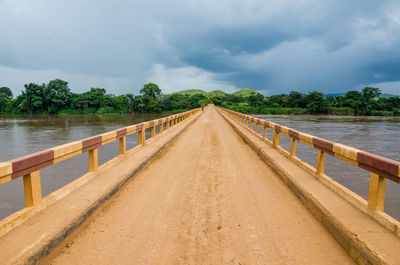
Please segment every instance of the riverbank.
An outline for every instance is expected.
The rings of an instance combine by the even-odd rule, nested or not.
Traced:
[[[354,112],[352,108],[349,107],[331,108],[328,114],[324,114],[319,113],[315,114],[309,113],[306,108],[295,108],[273,107],[266,107],[262,108],[254,107],[239,105],[236,106],[230,105],[224,107],[231,110],[247,114],[266,115],[324,115],[347,116],[359,116]],[[366,116],[400,116],[400,111],[397,110],[393,111],[381,111],[375,110],[371,112],[371,115],[363,115]]]
[[[105,107],[107,108],[102,108],[98,109],[94,108],[78,109],[69,109],[61,110],[60,112],[56,113],[39,112],[39,113],[17,112],[11,112],[13,113],[5,112],[0,112],[0,115],[35,115],[60,115],[81,114],[121,114],[144,115],[159,115],[163,116],[170,115],[178,113],[180,113],[190,110],[188,109],[177,109],[165,111],[157,112],[151,112],[145,113],[141,112],[137,112],[119,111],[112,108]]]

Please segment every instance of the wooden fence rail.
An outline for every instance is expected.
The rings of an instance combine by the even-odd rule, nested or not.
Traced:
[[[389,159],[348,146],[327,140],[308,134],[271,122],[223,108],[217,108],[236,121],[264,139],[277,149],[293,160],[307,165],[308,169],[311,169],[317,177],[327,177],[324,172],[325,166],[325,155],[328,154],[351,164],[370,171],[370,180],[367,207],[358,203],[364,199],[357,198],[356,200],[350,199],[352,203],[356,203],[358,207],[372,215],[378,214],[378,220],[386,224],[395,222],[384,214],[384,220],[381,219],[384,206],[386,179],[400,184],[400,162]],[[302,161],[296,157],[296,143],[299,141],[318,150],[317,157],[317,167],[314,168]],[[290,153],[280,147],[280,134],[287,135],[290,139]],[[273,138],[272,142],[267,138],[267,129],[271,129],[273,133]],[[263,127],[263,132],[261,136],[258,130],[259,125]],[[327,182],[332,183],[333,179]],[[255,124],[254,129],[253,131],[253,124]],[[346,199],[349,199],[348,195]]]
[[[200,109],[194,109],[189,111],[159,119],[125,127],[120,129],[105,133],[82,140],[69,143],[21,157],[5,162],[0,162],[0,185],[8,182],[20,177],[23,177],[25,204],[25,208],[34,207],[40,204],[42,200],[40,177],[40,169],[44,168],[63,161],[83,153],[88,152],[88,171],[97,174],[98,170],[98,149],[99,147],[117,140],[119,141],[119,156],[126,154],[126,136],[138,132],[138,145],[143,145],[146,143],[145,134],[145,129],[151,128],[151,137],[155,137],[156,133],[156,126],[159,126],[159,133],[164,133],[164,123],[167,129],[200,111]]]

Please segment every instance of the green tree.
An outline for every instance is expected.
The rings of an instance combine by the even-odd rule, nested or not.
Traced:
[[[348,91],[344,96],[340,97],[338,97],[339,99],[339,107],[349,107],[353,109],[354,114],[358,115],[359,113],[360,115],[362,104],[361,105],[361,100],[362,94],[358,91]]]
[[[305,103],[304,105],[304,101],[303,97],[305,97],[300,93],[295,91],[291,91],[289,94],[288,99],[288,107],[293,107],[291,108],[298,107],[306,107]]]
[[[159,101],[159,97],[161,94],[161,89],[156,84],[152,83],[149,83],[144,85],[144,86],[140,91],[143,95],[142,102],[145,106],[144,105],[144,110],[148,112],[160,112],[161,110],[161,106]]]
[[[19,106],[18,106],[20,110],[30,112],[30,113],[41,112],[45,111],[45,98],[46,100],[45,91],[45,84],[39,85],[34,83],[24,84],[25,90],[26,91],[22,91],[22,95],[21,95],[23,99]]]
[[[264,96],[260,94],[255,94],[257,95],[250,95],[248,98],[249,105],[253,107],[262,107],[264,104]]]
[[[360,111],[361,114],[366,115],[370,115],[372,114],[372,110],[376,109],[377,105],[376,107],[377,100],[381,94],[381,92],[379,88],[371,87],[365,87],[362,91]]]
[[[45,105],[47,108],[47,112],[52,113],[56,113],[63,109],[68,109],[66,108],[70,107],[72,95],[68,86],[68,82],[64,81],[60,79],[56,79],[51,81],[50,81],[45,88]]]
[[[117,112],[122,113],[127,112],[128,110],[128,97],[124,95],[121,95],[117,97],[112,97],[112,106]]]
[[[140,93],[142,93],[144,97],[153,98],[151,99],[156,99],[161,93],[161,89],[156,84],[152,83],[147,83],[149,84],[145,84],[143,88],[140,91]]]
[[[6,108],[13,96],[11,90],[7,87],[0,87],[0,112],[4,112],[6,109]]]
[[[316,91],[312,91],[314,92],[311,92],[305,96],[305,100],[307,104],[307,111],[312,114],[327,113],[329,113],[330,109],[329,102],[324,97],[322,93]]]

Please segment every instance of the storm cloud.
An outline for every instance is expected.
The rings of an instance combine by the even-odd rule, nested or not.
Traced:
[[[303,92],[318,90],[326,93],[341,92],[373,85],[380,87],[384,93],[400,94],[400,1],[394,1],[294,0],[266,1],[251,0],[245,1],[228,0],[212,1],[132,1],[122,0],[116,1],[36,0],[0,0],[0,86],[8,86],[18,95],[26,82],[42,83],[57,78],[67,80],[73,92],[82,92],[94,87],[105,87],[111,94],[137,93],[145,82],[155,82],[167,93],[184,89],[225,90],[231,92],[244,87],[250,87],[268,95],[288,92],[292,90]]]

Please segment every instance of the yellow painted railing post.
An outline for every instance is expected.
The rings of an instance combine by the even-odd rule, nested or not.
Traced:
[[[119,154],[122,155],[126,153],[126,136],[122,136],[124,137],[119,138]]]
[[[159,133],[161,134],[163,132],[164,128],[163,129],[164,123],[161,123],[159,129]]]
[[[169,129],[170,125],[170,121],[167,121],[166,124],[166,129]]]
[[[266,138],[267,136],[267,128],[264,124],[263,131],[263,138]]]
[[[39,171],[35,171],[31,173],[23,176],[24,191],[25,203],[25,207],[32,207],[38,205],[41,201],[42,197],[41,190],[40,177],[40,173]]]
[[[280,146],[280,133],[278,132],[274,129],[273,132],[273,147],[276,148],[279,146]]]
[[[98,149],[91,149],[93,150],[89,150],[88,154],[89,164],[89,171],[92,172],[97,172],[98,170]]]
[[[385,190],[386,184],[386,179],[383,177],[371,172],[370,175],[369,193],[368,198],[368,208],[372,211],[383,211],[384,209]]]
[[[259,134],[258,131],[258,124],[256,121],[255,126],[255,130],[253,131],[257,134]]]
[[[138,133],[138,144],[140,145],[144,145],[145,143],[145,129],[143,126],[142,131],[141,129]]]
[[[249,119],[249,129],[252,130],[252,124],[253,126],[252,122],[252,121],[253,120]]]
[[[151,128],[151,136],[152,138],[155,137],[156,133],[155,126],[154,126],[152,127]]]
[[[322,175],[324,174],[325,164],[325,152],[318,150],[317,159],[317,164],[316,175]]]
[[[295,138],[291,137],[290,148],[290,156],[295,157],[296,155],[296,144],[297,142]]]

